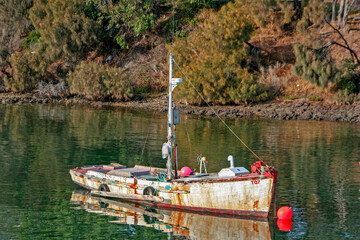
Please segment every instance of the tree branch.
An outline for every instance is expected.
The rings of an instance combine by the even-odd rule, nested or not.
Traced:
[[[263,49],[259,47],[253,45],[247,41],[244,41],[244,43],[246,43],[250,48],[251,49],[257,49],[265,52],[270,55],[270,52],[265,49]]]
[[[2,67],[1,72],[9,78],[12,76],[6,71],[5,71]]]
[[[324,19],[327,24],[340,35],[340,36],[345,43],[345,45],[343,45],[339,43],[332,41],[332,44],[334,44],[342,47],[350,51],[350,53],[353,59],[353,62],[358,65],[360,65],[360,61],[357,55],[354,50],[351,49],[346,40],[343,36],[340,31],[333,26],[325,19]]]

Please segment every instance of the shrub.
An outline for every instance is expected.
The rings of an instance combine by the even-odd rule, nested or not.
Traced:
[[[94,62],[89,62],[83,61],[78,65],[76,66],[74,71],[70,72],[68,75],[68,83],[70,88],[70,92],[72,93],[84,95],[93,98],[105,98],[110,97],[123,100],[126,100],[132,97],[133,91],[130,81],[126,75],[121,69],[113,67],[109,67],[98,64]]]
[[[35,30],[34,30],[29,33],[29,34],[25,39],[22,44],[23,47],[27,49],[29,49],[31,45],[38,42],[41,36],[39,32]]]
[[[114,40],[120,47],[125,49],[129,47],[129,42],[134,41],[134,37],[138,37],[144,35],[146,32],[155,28],[155,21],[159,18],[161,3],[159,0],[132,0],[110,1],[86,0],[85,14],[98,23],[103,26],[104,32]]]
[[[15,50],[20,47],[22,35],[27,32],[31,29],[31,23],[28,17],[28,9],[33,5],[33,0],[13,0],[9,1],[5,0],[0,0],[0,68],[1,68],[8,64],[9,57]]]
[[[39,32],[47,45],[47,50],[54,61],[58,59],[66,59],[73,61],[84,58],[91,49],[95,48],[99,41],[97,36],[101,26],[93,20],[86,17],[84,12],[86,7],[85,1],[79,0],[36,0],[29,12],[30,18],[37,32]]]
[[[315,24],[319,25],[324,21],[325,13],[325,8],[326,4],[321,1],[310,1],[308,5],[304,7],[302,16],[301,20],[297,23],[296,29],[298,33],[304,34],[304,36],[309,35],[309,33],[307,30],[308,27]]]
[[[4,87],[4,83],[3,76],[0,76],[0,92],[5,92],[6,90],[5,85]]]
[[[359,65],[354,64],[351,59],[346,59],[348,60],[345,60],[341,69],[345,69],[341,76],[339,81],[336,85],[338,89],[345,90],[350,94],[352,93],[359,92],[360,75],[356,70],[358,66]]]
[[[243,42],[249,40],[253,30],[253,26],[247,19],[239,1],[235,3],[229,3],[221,8],[217,14],[212,13],[207,21],[202,25],[185,40],[176,39],[174,52],[176,61],[191,80],[200,93],[205,97],[206,101],[224,103],[244,101],[243,102],[264,100],[268,97],[264,90],[263,86],[256,82],[253,75],[249,73],[247,61],[249,54]],[[183,98],[192,103],[202,101],[195,91],[186,80],[176,92],[176,96]]]
[[[1,46],[0,49],[0,68],[2,68],[8,65],[9,61],[10,52],[9,48],[8,48],[5,46]]]
[[[355,101],[359,99],[358,98],[357,94],[353,93],[349,93],[347,89],[343,90],[339,90],[336,95],[335,98],[337,104],[351,104]]]
[[[296,59],[293,69],[296,75],[301,76],[301,77],[318,86],[324,88],[331,82],[335,82],[339,76],[339,72],[333,64],[331,58],[328,56],[326,48],[322,48],[310,50],[305,46],[300,44],[294,45],[294,51]]]
[[[273,11],[277,6],[278,5],[276,0],[263,0],[259,1],[245,0],[241,0],[241,1],[247,8],[248,13],[249,12],[251,17],[257,26],[264,27],[271,21],[272,18],[271,15]]]
[[[5,77],[5,86],[12,91],[19,92],[24,92],[33,90],[39,80],[43,80],[45,75],[47,66],[43,58],[40,53],[32,53],[28,51],[23,52],[17,52],[10,56],[10,62],[12,67],[11,72],[11,77]]]

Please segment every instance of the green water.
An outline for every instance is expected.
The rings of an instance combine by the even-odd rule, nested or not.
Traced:
[[[50,238],[67,239],[160,239],[177,238],[154,228],[141,226],[109,223],[113,217],[75,209],[71,198],[73,190],[80,188],[72,183],[68,170],[77,166],[117,162],[129,166],[137,164],[165,167],[165,162],[161,157],[161,147],[166,138],[166,115],[118,109],[96,109],[84,106],[73,107],[40,105],[0,105],[0,239],[46,239]],[[294,211],[292,231],[286,232],[280,231],[270,216],[269,223],[272,239],[359,239],[360,233],[360,129],[358,124],[299,121],[247,120],[227,120],[228,125],[260,156],[268,163],[274,165],[279,171],[279,178],[276,193],[276,206],[290,205]],[[198,168],[196,158],[200,153],[209,160],[208,171],[215,172],[228,165],[227,157],[230,153],[234,156],[236,165],[247,167],[256,160],[218,120],[210,118],[200,118],[181,115],[181,124],[177,126],[178,152],[180,165]]]

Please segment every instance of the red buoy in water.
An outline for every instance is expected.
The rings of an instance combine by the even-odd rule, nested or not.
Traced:
[[[292,228],[292,220],[290,219],[278,219],[277,221],[277,225],[280,231],[290,231]]]
[[[188,176],[192,174],[192,171],[190,167],[184,166],[186,167],[182,167],[180,171],[180,175],[181,177],[185,177]]]
[[[282,206],[284,207],[279,208],[277,212],[277,215],[278,219],[290,219],[292,218],[293,212],[291,208],[287,206]]]

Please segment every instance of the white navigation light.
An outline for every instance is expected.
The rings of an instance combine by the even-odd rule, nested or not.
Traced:
[[[183,79],[181,78],[172,78],[171,81],[171,91],[172,91],[174,90],[176,86],[180,85],[183,81]]]

